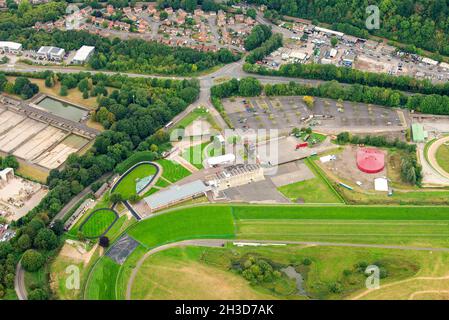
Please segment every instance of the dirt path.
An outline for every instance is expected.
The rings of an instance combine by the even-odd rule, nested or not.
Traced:
[[[421,291],[418,291],[413,293],[409,296],[408,300],[414,300],[415,296],[417,295],[433,293],[440,294],[440,293],[444,293],[449,295],[449,290],[425,290]]]
[[[449,279],[449,275],[445,275],[447,276],[439,277],[424,277],[426,276],[419,277],[415,277],[390,283],[387,284],[382,286],[381,289],[386,288],[401,284],[406,283],[417,280],[447,280]],[[375,289],[367,289],[366,291],[362,292],[351,298],[351,300],[357,300],[367,295],[373,291],[377,290]],[[413,293],[416,294],[417,292]]]

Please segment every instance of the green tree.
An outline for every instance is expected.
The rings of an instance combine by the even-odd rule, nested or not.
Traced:
[[[45,260],[42,254],[35,250],[31,249],[30,249],[26,251],[25,252],[22,257],[21,263],[23,267],[26,271],[32,272],[36,271],[42,267],[45,261]]]

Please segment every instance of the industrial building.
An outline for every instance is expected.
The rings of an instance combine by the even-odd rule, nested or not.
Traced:
[[[8,41],[0,41],[0,51],[2,51],[6,53],[18,54],[19,53],[22,51],[22,44],[14,42]]]
[[[206,178],[208,185],[212,186],[214,190],[221,191],[229,188],[236,187],[254,182],[260,181],[265,179],[263,172],[263,168],[259,165],[253,164],[240,164],[226,167],[221,171],[212,176]]]
[[[95,50],[95,47],[91,46],[85,46],[83,45],[76,53],[72,61],[73,64],[82,64],[88,61],[92,56]]]
[[[4,187],[8,182],[10,180],[14,178],[14,170],[11,168],[6,168],[1,171],[0,172],[0,188]]]
[[[49,46],[41,46],[37,52],[38,57],[50,60],[61,61],[63,60],[65,54],[65,50],[61,48]]]
[[[236,158],[234,154],[229,153],[229,154],[220,155],[220,156],[211,157],[206,159],[206,164],[207,162],[208,167],[214,167],[222,165],[229,165],[234,163]]]
[[[205,195],[210,189],[210,187],[205,185],[202,181],[198,180],[182,185],[176,185],[160,191],[155,194],[148,196],[144,200],[152,212],[177,204],[181,202],[200,197]]]

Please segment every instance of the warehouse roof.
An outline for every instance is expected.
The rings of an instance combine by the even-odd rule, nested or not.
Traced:
[[[59,55],[63,55],[65,51],[64,49],[56,47],[50,46],[43,46],[38,50],[38,54],[44,54]]]
[[[423,142],[425,139],[425,135],[423,125],[418,123],[414,123],[413,125],[412,123],[412,137],[414,142]]]
[[[155,209],[169,205],[199,194],[204,193],[210,190],[210,187],[206,186],[201,180],[197,180],[180,186],[177,185],[156,193],[145,198],[144,200],[151,209]]]
[[[73,60],[83,62],[87,60],[89,56],[95,49],[95,47],[91,46],[85,46],[83,45],[76,53],[73,59]]]
[[[8,41],[0,41],[0,47],[2,48],[6,48],[6,47],[13,50],[20,50],[22,48],[22,44],[14,42]]]

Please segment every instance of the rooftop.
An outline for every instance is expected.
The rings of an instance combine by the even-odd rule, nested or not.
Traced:
[[[78,61],[86,61],[91,53],[95,50],[95,47],[91,46],[87,46],[83,45],[76,53],[73,59],[73,60]]]
[[[201,193],[205,193],[211,189],[203,183],[203,182],[199,180],[194,181],[180,186],[177,185],[156,193],[145,198],[144,200],[151,209],[155,209],[166,206],[168,205],[196,195]]]

